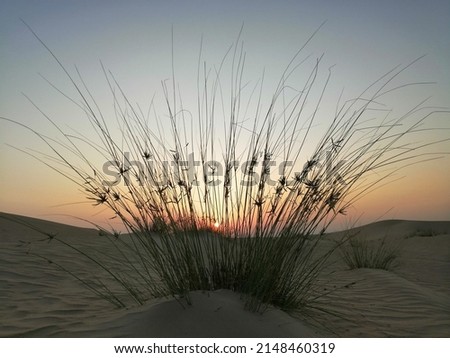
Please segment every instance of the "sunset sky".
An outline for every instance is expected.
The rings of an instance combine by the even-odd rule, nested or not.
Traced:
[[[25,20],[73,74],[75,64],[101,107],[111,107],[110,96],[100,63],[112,72],[129,98],[147,108],[153,96],[161,95],[161,82],[171,77],[172,27],[175,71],[186,106],[195,109],[197,68],[200,41],[203,35],[203,53],[210,66],[218,65],[228,48],[236,39],[243,23],[242,39],[245,43],[246,59],[245,78],[256,83],[264,70],[266,95],[273,91],[286,65],[311,34],[325,21],[323,26],[303,53],[314,58],[324,55],[322,70],[326,73],[332,66],[332,75],[325,102],[321,108],[323,115],[317,122],[313,138],[320,135],[331,119],[341,92],[347,100],[358,95],[370,84],[398,64],[404,65],[423,55],[427,55],[402,75],[398,83],[431,82],[435,84],[410,88],[388,99],[389,105],[401,111],[412,107],[423,99],[430,97],[427,106],[450,108],[450,2],[445,0],[379,1],[253,1],[232,0],[222,1],[105,1],[75,0],[60,1],[2,0],[0,6],[0,116],[16,120],[50,135],[55,131],[24,95],[28,97],[62,127],[90,133],[83,114],[45,81],[43,77],[71,96],[75,94],[63,72],[20,19]],[[16,125],[0,120],[0,211],[9,212],[69,223],[84,224],[65,215],[71,215],[104,223],[108,215],[90,204],[73,184],[38,161],[10,146],[41,151],[44,147],[32,134]],[[393,177],[394,181],[356,203],[340,226],[350,225],[360,217],[358,224],[383,219],[450,220],[450,154],[439,154],[440,159],[420,163],[402,170]],[[431,117],[426,126],[441,129],[422,133],[415,141],[429,142],[450,138],[450,113],[442,113]],[[431,152],[450,153],[450,141],[426,149]]]

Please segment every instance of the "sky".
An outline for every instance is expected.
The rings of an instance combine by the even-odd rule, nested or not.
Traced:
[[[274,88],[284,69],[296,52],[319,26],[324,23],[304,52],[315,58],[324,54],[323,67],[325,74],[332,66],[332,76],[323,110],[324,115],[315,129],[318,136],[329,120],[325,113],[333,111],[342,91],[350,99],[395,66],[408,63],[423,55],[422,59],[402,75],[403,83],[433,81],[432,85],[414,87],[390,98],[393,107],[400,109],[410,108],[424,98],[430,97],[428,105],[435,107],[450,107],[450,2],[438,0],[384,1],[298,1],[231,0],[223,1],[112,1],[2,0],[0,6],[0,116],[13,119],[51,135],[53,129],[26,97],[34,102],[62,127],[90,132],[80,112],[46,82],[43,77],[71,96],[76,95],[59,67],[22,21],[29,25],[72,72],[76,65],[101,106],[111,106],[107,86],[100,62],[111,71],[126,93],[135,102],[147,107],[154,95],[161,94],[161,82],[171,77],[172,43],[175,72],[187,106],[195,100],[197,65],[201,39],[203,54],[210,64],[218,64],[243,27],[241,38],[245,42],[246,58],[245,78],[257,82],[264,70],[265,88]],[[37,138],[19,126],[0,119],[0,211],[9,212],[63,222],[85,225],[72,217],[80,217],[104,223],[108,215],[85,201],[78,189],[66,179],[38,161],[13,148],[39,150],[43,148]],[[419,163],[398,172],[393,181],[354,204],[341,226],[384,219],[450,220],[450,155],[442,154],[440,159]],[[444,113],[431,117],[428,126],[442,129],[423,133],[413,140],[428,142],[450,138],[450,115]],[[441,153],[450,152],[450,142],[442,142],[428,150]]]

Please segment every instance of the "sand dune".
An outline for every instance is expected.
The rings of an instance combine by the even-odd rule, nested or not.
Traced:
[[[281,311],[276,309],[269,310],[263,314],[254,313],[244,310],[244,305],[238,294],[225,290],[210,292],[192,292],[193,306],[183,306],[174,300],[168,300],[144,306],[108,320],[98,325],[90,331],[71,332],[70,335],[103,337],[115,336],[126,337],[207,337],[226,338],[237,337],[312,337],[319,334],[309,326]]]
[[[330,265],[319,279],[317,289],[325,293],[316,303],[324,312],[310,308],[302,312],[288,314],[272,307],[262,315],[245,311],[243,303],[238,294],[224,290],[206,293],[196,292],[192,294],[193,306],[183,307],[173,299],[162,299],[129,309],[118,309],[88,290],[77,280],[45,260],[54,259],[83,277],[99,273],[95,265],[83,259],[69,248],[47,242],[46,237],[35,230],[10,220],[20,220],[49,233],[55,234],[90,250],[108,250],[108,242],[95,230],[85,229],[8,214],[0,214],[0,336],[5,337],[199,337],[301,337],[324,336],[357,337],[450,337],[450,222],[383,221],[355,229],[365,240],[378,240],[382,238],[398,243],[401,248],[399,258],[391,271],[368,269],[347,270],[337,251],[331,258]],[[320,249],[324,250],[345,233],[335,233],[326,236]],[[47,259],[27,254],[30,248]]]

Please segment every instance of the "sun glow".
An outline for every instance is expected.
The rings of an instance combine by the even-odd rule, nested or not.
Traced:
[[[214,224],[214,228],[217,229],[220,227],[220,224],[217,220]]]

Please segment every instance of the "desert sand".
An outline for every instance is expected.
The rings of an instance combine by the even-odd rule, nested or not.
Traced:
[[[263,314],[246,311],[238,293],[225,290],[210,292],[196,292],[192,294],[193,306],[184,306],[172,298],[152,300],[141,306],[119,309],[92,293],[73,277],[46,261],[53,259],[84,278],[99,270],[93,263],[83,261],[72,249],[47,242],[46,237],[33,229],[10,220],[20,220],[74,242],[90,250],[108,250],[107,241],[100,236],[97,230],[81,228],[9,214],[0,214],[0,337],[450,337],[450,222],[384,221],[353,229],[365,240],[386,240],[400,245],[399,257],[389,271],[369,268],[350,270],[346,267],[338,251],[333,254],[327,266],[317,282],[317,290],[324,293],[315,303],[318,309],[310,308],[300,312],[286,312],[270,307]],[[327,234],[322,240],[320,250],[328,250],[344,233]],[[47,259],[40,258],[28,253],[32,250]]]

